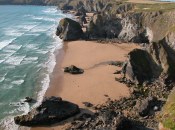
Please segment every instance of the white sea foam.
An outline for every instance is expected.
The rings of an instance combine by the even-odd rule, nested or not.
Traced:
[[[25,29],[23,30],[28,31],[38,25],[25,25],[21,27],[23,28],[21,29]]]
[[[43,99],[43,97],[45,93],[49,86],[50,80],[50,73],[51,75],[53,71],[56,64],[56,56],[54,54],[55,51],[61,48],[62,48],[63,45],[61,39],[60,39],[57,37],[55,37],[55,42],[52,43],[54,47],[53,46],[52,50],[48,51],[50,52],[48,63],[47,61],[43,67],[47,68],[48,73],[45,73],[45,78],[41,81],[42,89],[43,90],[39,91],[37,101],[39,102],[32,107],[34,107],[38,106],[40,104]]]
[[[0,122],[0,129],[5,130],[18,130],[19,126],[14,123],[14,120],[12,116],[8,116],[10,117],[7,117]]]
[[[9,54],[7,55],[12,54],[13,54],[17,51],[13,50],[5,49],[2,51]]]
[[[31,33],[24,34],[24,35],[31,36],[39,36],[41,34],[37,33],[34,33],[30,31]]]
[[[53,18],[47,17],[37,16],[33,16],[32,19],[37,20],[41,20],[54,22],[57,21]]]
[[[20,65],[20,64],[23,60],[25,57],[26,56],[12,56],[8,58],[8,59],[4,62],[8,64],[14,65],[17,66],[15,65]]]
[[[34,33],[39,32],[44,32],[48,30],[50,28],[48,26],[44,27],[45,26],[41,26],[39,27],[33,28],[30,32]]]
[[[11,43],[16,39],[14,38],[6,40],[3,41],[0,41],[0,50],[5,47]]]
[[[13,116],[9,116],[7,117],[0,122],[0,129],[7,130],[18,130],[19,129],[19,125],[16,125],[14,122],[14,117]],[[9,114],[21,112],[25,112],[23,113],[26,114],[29,112],[30,108],[29,104],[27,103],[22,104],[24,105],[19,105],[20,103],[17,103],[18,105],[16,105],[18,107],[12,111],[9,112]],[[11,103],[14,104],[15,105],[15,103]]]
[[[3,84],[2,87],[4,89],[9,89],[13,88],[13,85],[10,84],[6,85],[8,84]],[[5,78],[4,80],[6,80]]]
[[[22,46],[23,45],[18,45],[13,44],[9,45],[5,48],[8,50],[19,50]]]
[[[33,63],[33,64],[38,62],[37,59],[38,61],[38,57],[25,57],[21,63],[23,65],[24,64],[28,64]]]
[[[0,60],[0,63],[4,62],[4,60]]]
[[[5,35],[9,36],[13,36],[18,37],[24,34],[24,32],[22,32],[16,29],[10,28],[12,29],[8,28],[7,28],[4,33],[5,33]]]
[[[51,7],[53,8],[49,8],[42,11],[45,13],[52,14],[54,14],[58,13],[58,11],[56,7],[55,8]]]
[[[2,78],[0,75],[0,82],[4,81],[5,77],[3,76]]]
[[[36,53],[40,54],[44,54],[48,53],[48,50],[36,50]]]
[[[38,60],[38,57],[26,57],[25,56],[24,61],[34,61]]]
[[[25,80],[20,79],[22,80],[18,80],[12,81],[12,84],[19,85],[20,85],[25,82],[23,81]]]
[[[38,45],[34,44],[29,44],[25,46],[27,47],[25,48],[34,50],[38,49]]]

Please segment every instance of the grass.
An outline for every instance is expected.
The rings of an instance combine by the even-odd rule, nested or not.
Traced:
[[[175,130],[175,89],[174,89],[169,96],[168,100],[163,109],[163,110],[162,114],[163,113],[160,120],[164,126],[164,127],[168,128],[172,130]]]
[[[135,4],[136,6],[135,11],[170,11],[175,9],[175,3],[158,3],[156,4]]]

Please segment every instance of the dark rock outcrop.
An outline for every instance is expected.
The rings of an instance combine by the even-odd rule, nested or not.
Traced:
[[[64,68],[64,72],[72,74],[80,74],[84,73],[84,70],[73,65],[72,65],[68,67],[66,67]]]
[[[75,115],[79,113],[80,111],[79,107],[75,104],[71,103],[67,101],[63,101],[61,98],[57,97],[51,97],[49,98],[45,98],[39,107],[36,108],[32,110],[26,115],[18,116],[14,118],[15,123],[19,125],[26,126],[40,126],[51,125],[55,123],[57,123],[70,117]]]
[[[79,22],[82,27],[83,27],[83,24],[87,24],[87,21],[85,15],[81,15],[79,18]]]
[[[156,97],[149,97],[145,99],[146,100],[140,101],[142,102],[138,104],[138,111],[139,115],[143,117],[148,116],[150,116],[154,114],[154,110],[155,111],[159,110],[161,103]]]
[[[25,97],[25,98],[24,102],[33,103],[37,102],[36,101],[36,100],[30,97]]]
[[[87,27],[87,36],[88,34],[90,39],[96,38],[94,39],[103,38],[116,38],[119,34],[122,28],[121,24],[120,23],[120,19],[116,18],[109,18],[109,17],[102,14],[95,14],[92,19],[89,23]]]
[[[63,18],[65,19],[60,20],[59,24],[57,28],[56,35],[58,36],[65,41],[76,40],[83,38],[84,35],[81,27],[79,23],[75,21],[68,18]]]
[[[141,84],[145,81],[149,81],[155,78],[158,78],[161,73],[161,69],[159,67],[154,61],[149,53],[145,50],[137,49],[135,49],[128,54],[129,56],[128,62],[124,65],[122,70],[124,74],[127,78],[129,78],[133,81],[135,81],[140,84]]]
[[[157,63],[158,64],[161,66],[162,70],[162,74],[165,75],[165,80],[168,81],[175,81],[175,51],[173,47],[175,47],[170,43],[174,43],[172,42],[167,42],[169,41],[166,36],[166,38],[165,38],[157,43],[152,43],[148,49],[148,51],[152,56]]]

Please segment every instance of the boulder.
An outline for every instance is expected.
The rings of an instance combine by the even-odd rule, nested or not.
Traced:
[[[159,109],[161,104],[161,100],[160,102],[156,97],[149,97],[137,104],[138,106],[138,111],[139,115],[143,117],[152,115],[154,111],[160,110]]]
[[[88,102],[83,102],[83,104],[87,107],[92,107],[94,105],[92,103]]]
[[[154,79],[159,77],[161,73],[161,68],[156,64],[151,56],[146,50],[138,49],[133,49],[128,55],[129,57],[127,61],[123,66],[122,70],[124,74],[124,77],[126,77],[130,79],[130,80],[138,83],[141,84],[146,81],[150,81]]]
[[[25,98],[24,102],[33,103],[37,102],[36,101],[36,100],[30,97],[25,97]]]
[[[73,65],[72,65],[68,67],[66,67],[64,68],[64,72],[72,74],[80,74],[84,73],[84,70]]]
[[[61,98],[57,97],[48,97],[50,98],[45,98],[41,104],[41,105],[36,108],[35,108],[29,112],[28,113],[28,114],[15,117],[14,120],[16,124],[24,126],[40,126],[51,125],[55,123],[57,123],[66,119],[79,113],[80,111],[78,105],[72,103],[67,101],[63,101]]]
[[[63,18],[65,19],[61,19],[57,28],[56,35],[60,37],[60,39],[63,39],[65,41],[77,40],[83,38],[84,35],[80,24],[77,22],[68,18]]]

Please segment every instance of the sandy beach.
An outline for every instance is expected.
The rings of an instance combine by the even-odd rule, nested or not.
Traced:
[[[115,99],[119,99],[123,97],[129,96],[129,89],[124,85],[114,80],[117,75],[113,74],[116,70],[120,70],[120,68],[115,66],[109,65],[109,61],[123,61],[126,59],[127,53],[133,49],[139,47],[134,44],[104,44],[98,43],[94,41],[73,41],[71,42],[65,43],[63,48],[58,55],[57,60],[57,64],[54,70],[53,76],[51,78],[50,86],[46,93],[46,96],[59,96],[64,99],[79,105],[81,109],[85,107],[82,102],[89,102],[95,105],[102,104],[106,102],[108,98]],[[63,69],[65,67],[70,66],[71,64],[84,69],[84,74],[78,75],[64,74]],[[34,130],[42,129],[43,130],[47,129],[48,130],[54,129],[59,130],[65,129],[66,125],[62,123],[58,126],[43,128],[31,128]],[[108,94],[108,97],[104,96]]]

